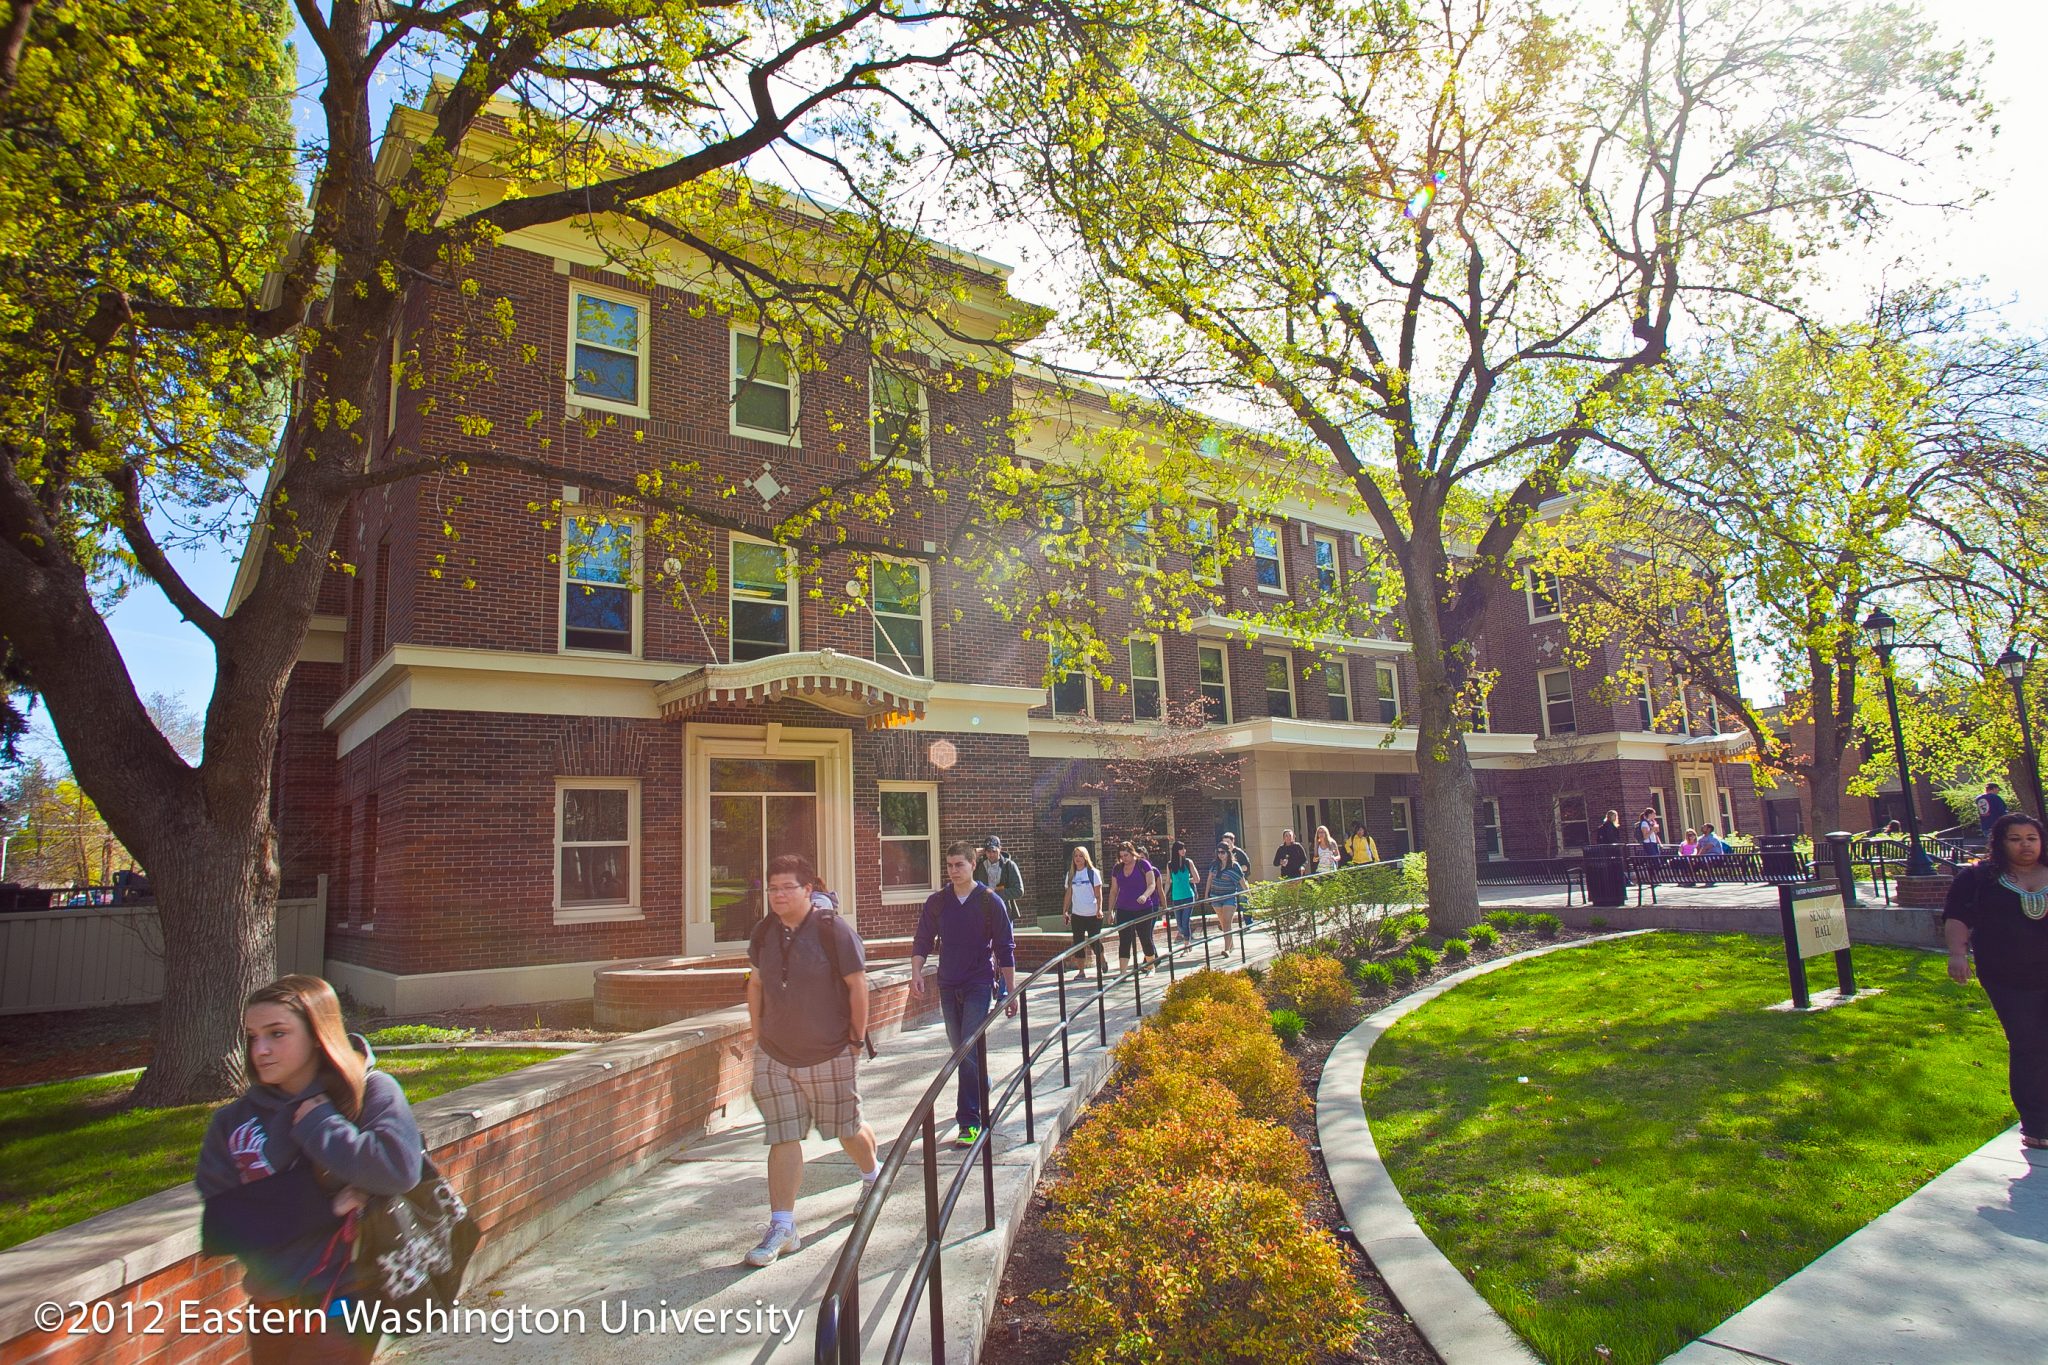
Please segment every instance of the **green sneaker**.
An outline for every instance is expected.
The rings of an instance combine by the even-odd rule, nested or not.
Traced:
[[[959,1129],[954,1142],[955,1147],[963,1149],[972,1147],[982,1134],[982,1125],[963,1125]]]

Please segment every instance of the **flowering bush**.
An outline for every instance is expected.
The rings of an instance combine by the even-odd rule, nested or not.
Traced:
[[[1267,995],[1275,1005],[1291,1009],[1312,1023],[1325,1023],[1356,1003],[1356,993],[1345,975],[1342,962],[1329,957],[1303,953],[1289,953],[1273,962],[1266,984]]]
[[[1167,1071],[1212,1078],[1234,1092],[1248,1115],[1283,1122],[1306,1108],[1296,1063],[1285,1053],[1262,1012],[1248,1030],[1241,1008],[1223,1001],[1193,1001],[1185,1018],[1167,1025],[1153,1020],[1124,1038],[1115,1049],[1116,1066],[1127,1077],[1152,1075]]]
[[[1073,1359],[1083,1365],[1243,1365],[1307,1365],[1325,1353],[1349,1350],[1366,1321],[1367,1311],[1337,1244],[1328,1234],[1305,1224],[1300,1206],[1286,1189],[1250,1181],[1202,1175],[1177,1184],[1151,1182],[1123,1187],[1105,1199],[1063,1207],[1053,1219],[1069,1237],[1069,1286],[1047,1294],[1057,1326],[1082,1338]]]
[[[1212,1079],[1171,1072],[1139,1078],[1077,1128],[1068,1145],[1067,1175],[1052,1193],[1058,1208],[1093,1205],[1112,1199],[1123,1190],[1147,1181],[1171,1184],[1202,1177],[1247,1181],[1292,1190],[1308,1177],[1308,1155],[1302,1140],[1288,1128],[1246,1116],[1239,1101],[1228,1089]]]
[[[1181,978],[1170,987],[1155,1018],[1166,1025],[1188,1018],[1196,1001],[1215,1001],[1241,1008],[1253,1015],[1263,1016],[1266,1008],[1258,989],[1246,976],[1236,973],[1205,969]]]

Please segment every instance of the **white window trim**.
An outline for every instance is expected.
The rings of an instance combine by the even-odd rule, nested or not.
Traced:
[[[1558,738],[1567,735],[1575,736],[1578,732],[1576,725],[1576,697],[1571,685],[1570,668],[1540,670],[1537,676],[1539,705],[1541,711],[1542,733],[1547,738]],[[1549,677],[1563,674],[1567,682],[1567,695],[1572,706],[1574,727],[1570,732],[1554,732],[1551,727],[1551,700],[1546,681]]]
[[[1293,653],[1288,650],[1269,650],[1262,651],[1263,658],[1269,666],[1271,660],[1278,658],[1283,661],[1289,700],[1289,718],[1299,719],[1300,714],[1296,683]],[[1273,690],[1270,686],[1270,670],[1268,666],[1266,683],[1262,690],[1267,699],[1268,713],[1270,717],[1270,697]]]
[[[652,304],[646,296],[615,288],[571,279],[567,315],[567,342],[565,382],[566,401],[570,410],[592,409],[645,418],[650,415],[649,398]],[[639,310],[641,325],[639,337],[637,391],[641,401],[635,405],[580,393],[575,384],[575,349],[578,344],[576,299],[579,294],[631,304]]]
[[[1255,537],[1249,540],[1248,557],[1252,565],[1255,586],[1260,593],[1283,597],[1288,595],[1288,578],[1285,557],[1285,524],[1279,521],[1265,519],[1255,523],[1254,531],[1261,526],[1271,529],[1275,540],[1275,557],[1280,583],[1276,587],[1257,582],[1257,569],[1259,560],[1264,557],[1257,554]]]
[[[1208,642],[1197,640],[1197,697],[1202,696],[1200,670],[1200,650],[1205,649],[1215,649],[1220,657],[1223,694],[1223,717],[1219,724],[1228,725],[1234,722],[1234,698],[1232,692],[1228,645],[1222,642]]]
[[[394,327],[387,372],[387,418],[385,434],[387,438],[394,436],[398,420],[403,350],[402,327]],[[573,329],[573,308],[572,304],[572,333]]]
[[[1412,797],[1394,795],[1390,800],[1391,809],[1399,818],[1393,821],[1392,830],[1402,835],[1407,846],[1403,854],[1417,851],[1419,844],[1414,824]]]
[[[1163,723],[1166,716],[1166,696],[1164,682],[1164,644],[1156,633],[1136,632],[1126,637],[1126,657],[1132,696],[1132,715],[1135,723],[1148,724]],[[1159,715],[1148,718],[1138,716],[1136,696],[1139,677],[1135,670],[1135,659],[1132,646],[1140,640],[1151,642],[1153,649],[1153,661],[1156,673],[1146,680],[1154,682],[1157,688]]]
[[[1716,797],[1715,808],[1721,826],[1717,833],[1724,838],[1735,833],[1733,791],[1717,782],[1715,788]]]
[[[553,888],[551,897],[555,925],[639,921],[644,919],[641,898],[641,858],[642,854],[640,780],[631,778],[573,777],[556,776],[552,839],[554,850]],[[629,901],[624,905],[613,905],[565,908],[562,903],[561,886],[563,844],[562,827],[566,790],[623,790],[628,793],[627,814]]]
[[[1374,666],[1374,699],[1375,716],[1372,723],[1384,725],[1398,724],[1402,709],[1399,672],[1393,665],[1376,662]],[[1392,696],[1396,714],[1393,720],[1386,720],[1378,714],[1383,699],[1379,689],[1379,682],[1383,676],[1392,680]]]
[[[884,563],[909,566],[915,570],[918,579],[920,616],[922,635],[922,651],[926,672],[914,676],[930,679],[933,675],[932,597],[928,565],[918,560],[872,555],[868,605],[873,616],[878,619],[883,615],[873,588],[873,563]],[[875,661],[885,667],[897,670],[898,660],[892,648],[883,658],[884,651],[877,650]],[[877,637],[883,635],[878,624],[871,622]],[[895,613],[887,613],[894,619],[909,619]]]
[[[937,783],[900,781],[878,781],[877,786],[878,844],[892,842],[902,843],[915,842],[912,836],[890,836],[881,831],[879,820],[881,794],[892,792],[919,792],[927,795],[928,834],[924,837],[931,847],[931,885],[914,891],[906,888],[882,888],[881,897],[883,905],[919,904],[941,885],[944,879],[944,865],[939,806],[939,788]]]
[[[1102,832],[1100,800],[1094,797],[1064,797],[1056,801],[1054,807],[1054,836],[1063,845],[1069,842],[1061,830],[1060,813],[1066,806],[1086,806],[1090,812],[1090,836],[1087,842],[1092,860],[1097,859],[1102,851]],[[1071,852],[1066,855],[1069,864],[1061,869],[1063,887],[1065,875],[1071,870]],[[1097,862],[1097,871],[1101,872],[1101,864]]]
[[[1344,575],[1342,567],[1340,546],[1336,536],[1317,533],[1312,536],[1312,546],[1319,550],[1322,545],[1329,545],[1331,552],[1331,565],[1335,580],[1329,591],[1332,595],[1341,595],[1344,589]],[[1311,568],[1318,576],[1318,590],[1321,591],[1319,578],[1320,572],[1320,563],[1316,562]]]
[[[1643,679],[1640,684],[1635,700],[1638,719],[1644,722],[1644,733],[1656,733],[1657,711],[1653,690],[1648,679]]]
[[[1164,835],[1169,845],[1177,837],[1174,804],[1170,797],[1144,797],[1139,801],[1140,821],[1144,820],[1143,813],[1147,807],[1164,807],[1166,815]]]
[[[1223,577],[1220,549],[1221,523],[1220,509],[1212,506],[1198,506],[1188,517],[1188,537],[1191,543],[1191,572],[1196,581],[1209,586],[1221,585]],[[1207,540],[1196,533],[1194,526],[1198,521],[1207,525]],[[1205,553],[1211,562],[1212,571],[1205,574],[1201,568]]]
[[[1055,702],[1055,684],[1058,677],[1066,675],[1052,673],[1053,662],[1049,646],[1048,671],[1049,676],[1046,691],[1046,703],[1049,711],[1055,719],[1094,718],[1096,711],[1093,674],[1088,668],[1082,667],[1068,670],[1079,675],[1084,689],[1084,709],[1079,713],[1059,711]]]
[[[727,605],[726,636],[727,659],[731,662],[734,640],[732,629],[732,607],[736,582],[733,567],[733,547],[740,543],[751,543],[778,549],[783,553],[785,566],[784,587],[789,623],[789,640],[785,653],[797,653],[800,648],[800,617],[796,578],[795,552],[789,547],[777,545],[772,541],[732,531],[728,536],[728,548],[726,568],[726,601]]]
[[[921,449],[917,458],[891,457],[888,464],[929,476],[931,469],[931,428],[927,387],[921,382],[888,372],[871,363],[869,373],[869,407],[870,460],[879,459],[882,453],[876,446],[876,433],[882,410],[877,401],[879,386],[877,376],[886,373],[897,379],[912,384],[916,392],[915,419],[920,433]],[[792,408],[794,428],[794,396]]]
[[[1524,565],[1523,572],[1525,598],[1530,624],[1560,619],[1561,611],[1539,612],[1535,588],[1537,573],[1533,566]],[[1561,583],[1556,582],[1553,575],[1553,596],[1561,602]]]
[[[789,369],[790,430],[787,434],[741,425],[737,420],[737,401],[742,374],[737,352],[739,339],[744,336],[765,344],[782,345],[779,341],[750,329],[732,328],[729,333],[728,356],[729,381],[727,403],[729,434],[741,438],[794,448],[801,448],[801,378],[794,356],[783,346]]]
[[[586,509],[564,507],[562,516],[557,593],[558,622],[557,653],[576,657],[640,659],[644,657],[645,642],[644,619],[644,526],[637,516],[601,513]],[[632,603],[632,649],[625,653],[581,647],[570,647],[567,643],[568,596],[570,589],[570,560],[569,537],[572,526],[579,518],[628,527],[632,540],[631,583],[627,585]]]
[[[1660,841],[1668,841],[1671,832],[1667,790],[1662,786],[1650,788],[1650,805],[1655,809],[1660,827]],[[1640,824],[1640,815],[1635,822]]]
[[[1478,800],[1481,811],[1480,830],[1492,829],[1495,834],[1495,843],[1499,845],[1500,852],[1482,854],[1485,860],[1505,858],[1504,833],[1501,824],[1499,798],[1483,797]],[[1485,818],[1489,812],[1492,818],[1490,822]]]
[[[1359,719],[1354,702],[1348,656],[1339,655],[1336,659],[1324,661],[1324,675],[1326,692],[1328,688],[1329,669],[1335,668],[1343,685],[1341,693],[1330,693],[1344,697],[1348,723],[1357,723]]]
[[[1562,802],[1567,799],[1578,800],[1584,813],[1588,842],[1594,837],[1595,827],[1591,817],[1591,806],[1582,793],[1564,793],[1553,796],[1553,847],[1559,850],[1559,856],[1569,856],[1563,851],[1574,846],[1566,842],[1562,828]]]

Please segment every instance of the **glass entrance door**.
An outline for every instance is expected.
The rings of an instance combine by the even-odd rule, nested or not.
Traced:
[[[716,940],[721,943],[745,942],[765,909],[763,890],[767,861],[785,854],[799,854],[818,865],[819,786],[816,760],[713,758],[709,764],[709,859],[710,905]]]

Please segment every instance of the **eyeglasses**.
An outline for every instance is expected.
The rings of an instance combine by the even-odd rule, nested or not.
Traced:
[[[801,894],[807,889],[798,883],[797,885],[771,885],[766,889],[769,895],[784,895]]]

